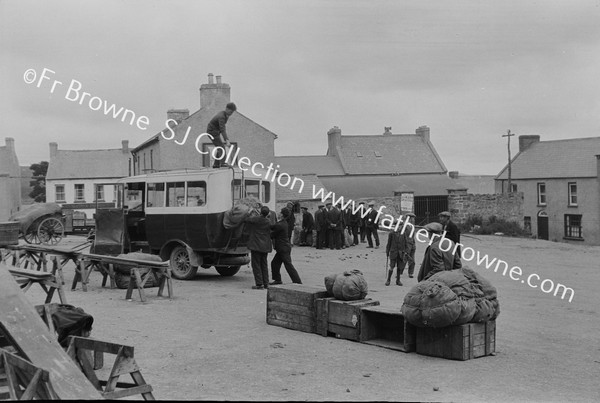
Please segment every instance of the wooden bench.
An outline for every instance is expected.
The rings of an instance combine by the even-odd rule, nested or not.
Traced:
[[[32,400],[35,398],[41,400],[56,400],[59,399],[51,385],[48,371],[39,368],[22,358],[5,350],[0,349],[0,400]]]
[[[152,261],[94,254],[82,254],[80,259],[78,272],[73,281],[72,289],[74,289],[78,281],[81,281],[83,291],[87,290],[86,284],[89,282],[89,277],[92,271],[96,269],[102,273],[103,277],[102,287],[104,286],[109,278],[111,283],[111,288],[115,288],[115,265],[129,269],[131,278],[125,299],[131,299],[133,283],[135,283],[139,291],[141,300],[145,303],[146,299],[143,287],[150,276],[153,276],[159,285],[158,296],[161,296],[166,282],[169,298],[173,298],[172,279],[170,266],[168,261],[162,262]]]
[[[151,385],[146,383],[134,358],[134,347],[74,336],[70,336],[70,342],[67,352],[71,357],[81,368],[83,372],[89,380],[101,393],[104,398],[109,399],[116,399],[141,394],[144,400],[154,400]],[[93,355],[88,352],[93,352],[95,355],[105,353],[117,355],[107,380],[100,380],[94,370],[89,358]],[[119,382],[120,375],[130,375],[134,383]]]
[[[12,274],[20,288],[25,292],[29,290],[33,284],[39,284],[46,294],[46,298],[45,303],[50,303],[53,297],[55,291],[58,291],[59,298],[62,304],[67,304],[66,297],[63,288],[63,284],[62,271],[58,270],[53,270],[52,272],[38,271],[13,267],[8,267],[8,271]]]
[[[33,305],[19,288],[6,265],[0,264],[0,333],[7,335],[10,343],[20,355],[25,358],[33,365],[48,372],[50,382],[58,398],[68,400],[101,399],[102,395],[97,391],[57,341],[55,335],[51,333]]]

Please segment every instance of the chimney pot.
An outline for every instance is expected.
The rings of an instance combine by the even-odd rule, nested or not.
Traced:
[[[6,137],[5,139],[6,149],[9,151],[13,151],[14,153],[14,138],[10,137]]]
[[[450,178],[455,179],[457,179],[459,176],[459,171],[451,171],[448,173]]]
[[[520,135],[519,138],[519,152],[521,152],[527,149],[533,144],[540,141],[540,136],[538,135]]]
[[[216,82],[217,84],[221,84],[221,77],[222,76],[218,75],[216,77]]]
[[[122,150],[125,154],[129,153],[129,141],[127,140],[122,140]]]
[[[337,156],[337,149],[340,145],[341,139],[341,129],[337,126],[335,126],[329,130],[327,134],[328,136],[328,149],[327,156]]]
[[[170,119],[177,121],[179,123],[189,117],[189,110],[187,109],[169,109],[167,112],[167,118]]]
[[[56,157],[58,150],[58,143],[54,142],[50,142],[52,143],[49,143],[50,153],[50,157],[51,159],[55,157]]]
[[[416,129],[416,134],[422,137],[424,140],[429,141],[430,139],[430,128],[427,126],[420,126],[420,127]]]
[[[224,109],[227,103],[231,102],[230,95],[231,89],[229,85],[221,82],[221,76],[217,76],[217,84],[214,84],[212,78],[212,72],[209,76],[209,83],[200,85],[200,107],[207,109]]]
[[[384,127],[384,131],[383,135],[389,135],[393,134],[391,132],[392,127]]]
[[[214,83],[213,80],[213,75],[214,74],[210,73],[208,75],[208,84],[212,84]]]

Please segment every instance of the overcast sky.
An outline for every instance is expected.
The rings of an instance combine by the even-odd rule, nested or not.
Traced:
[[[431,127],[431,139],[448,169],[473,174],[497,174],[507,161],[506,138],[501,137],[508,129],[517,134],[539,134],[543,140],[600,136],[600,0],[527,1],[523,0],[483,1],[306,1],[258,0],[179,1],[153,0],[119,1],[44,1],[0,0],[0,103],[3,138],[13,136],[21,165],[49,159],[48,142],[57,141],[60,149],[117,148],[125,138],[135,147],[163,128],[168,108],[199,109],[199,86],[207,81],[208,72],[221,76],[231,87],[232,99],[244,115],[277,134],[276,155],[323,155],[327,148],[326,132],[336,124],[344,134],[381,134],[387,125],[396,134],[413,133],[421,124]],[[82,91],[149,117],[150,125],[145,131],[65,98],[69,82],[74,79],[82,83]],[[38,87],[24,82],[24,72],[34,68],[38,78],[45,67],[56,72]],[[64,82],[50,93],[53,79]],[[513,156],[517,151],[517,137],[513,137]]]

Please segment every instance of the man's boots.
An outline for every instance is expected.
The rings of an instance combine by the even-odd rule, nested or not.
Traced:
[[[385,284],[385,286],[389,286],[390,284],[393,271],[393,269],[389,270],[388,271],[387,280]]]
[[[396,285],[401,286],[403,285],[401,281],[400,280],[400,275],[401,275],[399,271],[397,272],[396,281]]]

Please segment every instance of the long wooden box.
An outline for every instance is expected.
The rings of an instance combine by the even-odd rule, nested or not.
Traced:
[[[327,297],[327,293],[324,287],[318,287],[299,284],[288,284],[290,285],[270,286],[267,293],[267,301],[266,320],[268,324],[311,333],[316,333],[316,299]]]
[[[496,325],[495,320],[481,323],[472,323],[435,329],[435,328],[417,328],[416,353],[424,355],[457,360],[466,360],[486,356],[495,352],[495,337]]]
[[[416,350],[416,346],[417,328],[406,321],[399,308],[391,308],[380,306],[370,306],[361,309],[361,327],[359,341],[364,343],[406,352],[412,352]]]
[[[344,301],[329,297],[317,300],[317,333],[326,336],[330,335],[344,339],[358,341],[360,340],[361,324],[361,309],[368,306],[375,306],[381,303],[370,299],[365,299],[353,301]]]

